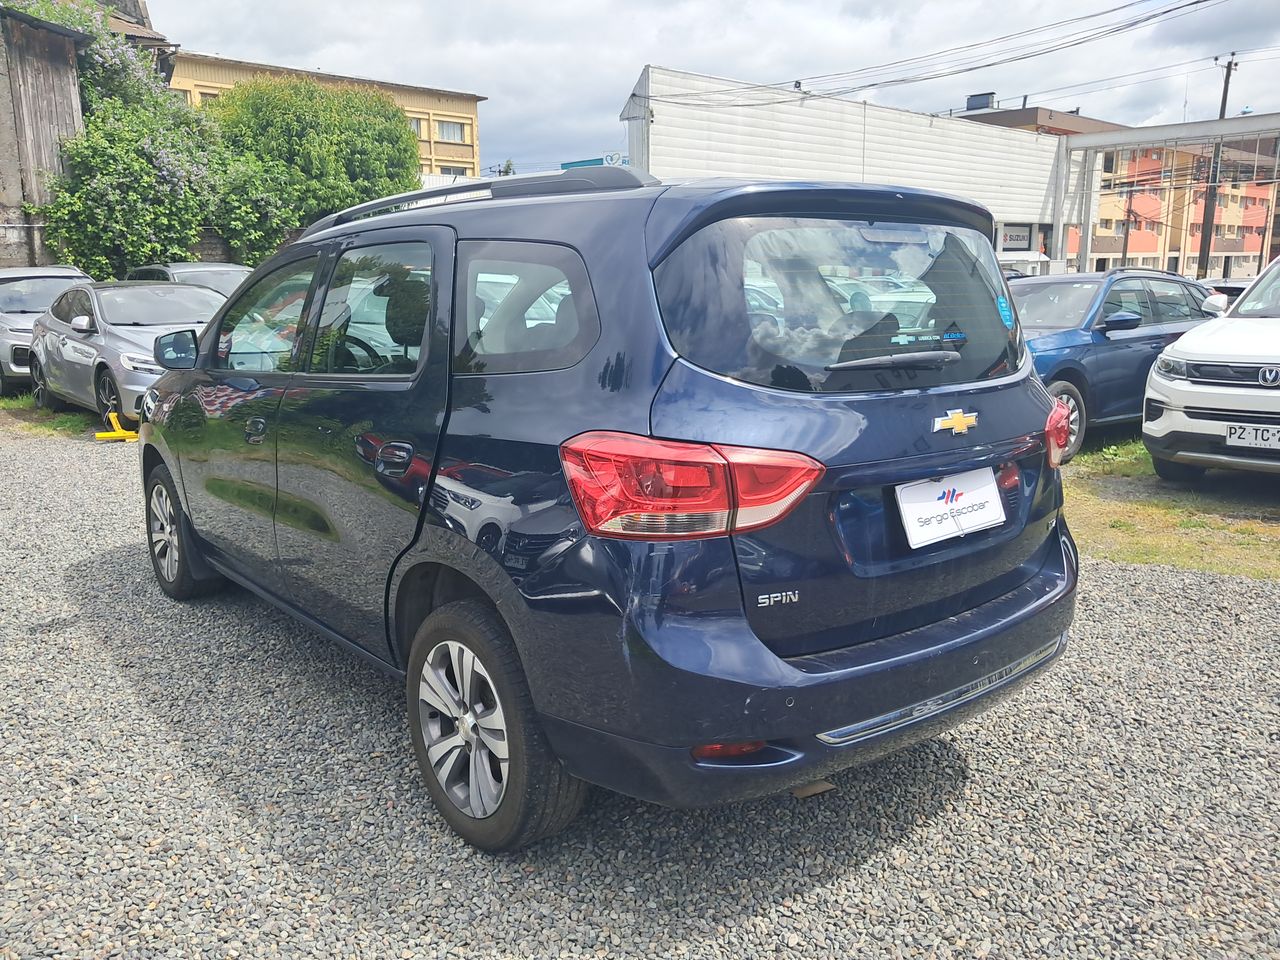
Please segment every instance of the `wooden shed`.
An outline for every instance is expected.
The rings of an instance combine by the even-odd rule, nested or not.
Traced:
[[[0,6],[0,228],[0,266],[32,265],[46,261],[40,226],[24,213],[24,204],[40,204],[49,201],[48,177],[61,170],[61,143],[83,130],[76,49],[92,40],[87,34]]]

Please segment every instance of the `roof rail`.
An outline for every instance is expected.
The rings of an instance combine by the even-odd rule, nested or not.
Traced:
[[[1109,268],[1104,274],[1103,278],[1122,273],[1150,273],[1177,277],[1184,280],[1189,279],[1177,272],[1164,269],[1147,267],[1131,266]]]
[[[629,168],[613,166],[596,166],[569,169],[547,174],[535,174],[468,181],[409,192],[360,204],[318,220],[304,231],[298,240],[305,240],[325,230],[361,219],[397,211],[430,201],[450,202],[449,197],[460,197],[455,202],[485,199],[497,199],[620,190],[656,185],[661,181]]]

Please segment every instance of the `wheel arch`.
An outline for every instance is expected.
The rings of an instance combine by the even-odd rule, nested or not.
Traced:
[[[1055,369],[1049,376],[1044,378],[1046,386],[1050,386],[1055,382],[1061,381],[1069,383],[1079,391],[1085,403],[1086,411],[1086,416],[1093,406],[1091,391],[1088,378],[1083,368],[1072,366],[1063,366]]]

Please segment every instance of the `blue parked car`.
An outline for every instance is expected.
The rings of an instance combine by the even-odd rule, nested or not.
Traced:
[[[1070,413],[1071,437],[1065,460],[1070,460],[1082,446],[1088,426],[1140,419],[1148,371],[1164,347],[1198,324],[1223,312],[1226,298],[1205,303],[1212,291],[1193,281],[1160,271],[1119,268],[1103,273],[1085,273],[1014,279],[1009,282],[1023,331],[1035,361],[1035,368],[1053,395],[1065,403]]]
[[[145,399],[140,448],[151,562],[162,591],[181,600],[236,581],[405,682],[409,732],[428,794],[455,832],[485,850],[516,848],[562,829],[580,810],[589,783],[676,808],[740,800],[781,791],[936,734],[1035,677],[1063,651],[1074,608],[1077,556],[1063,516],[1059,464],[1068,442],[1068,417],[1035,375],[992,248],[992,215],[974,204],[921,191],[850,185],[725,181],[668,186],[624,168],[600,168],[427,190],[358,207],[320,222],[250,276],[206,330],[161,337],[155,359],[169,370]],[[893,275],[874,295],[842,280]]]

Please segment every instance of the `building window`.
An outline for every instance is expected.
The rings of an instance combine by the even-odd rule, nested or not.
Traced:
[[[201,92],[200,97],[201,103],[216,101],[219,98],[220,94],[216,92]]]
[[[439,166],[439,174],[447,176],[468,176],[469,172],[468,168],[455,166]]]
[[[409,117],[409,124],[418,140],[423,140],[423,122],[421,118],[413,117]]]
[[[445,142],[466,143],[467,125],[461,122],[453,121],[436,121],[437,135],[437,140]]]
[[[1113,219],[1100,219],[1099,224],[1100,228],[1104,230],[1111,230],[1113,227]]]

